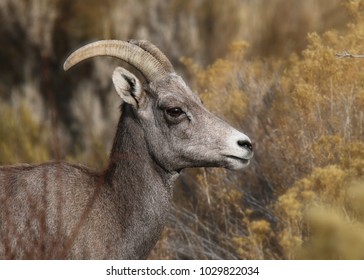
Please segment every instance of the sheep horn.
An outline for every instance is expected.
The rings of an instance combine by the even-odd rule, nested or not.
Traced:
[[[146,40],[142,40],[132,39],[127,41],[130,43],[136,45],[148,52],[153,56],[164,66],[167,71],[174,72],[174,68],[170,61],[163,52],[160,51],[160,49],[150,42]]]
[[[166,66],[149,52],[134,44],[117,40],[101,40],[86,45],[78,49],[69,56],[66,60],[63,67],[65,71],[69,69],[76,64],[86,59],[97,56],[110,56],[118,58],[128,63],[138,69],[148,81],[154,81],[159,79],[170,73],[174,72],[169,65]],[[159,58],[165,56],[158,55]]]

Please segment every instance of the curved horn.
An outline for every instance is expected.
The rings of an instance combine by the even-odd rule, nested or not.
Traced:
[[[170,61],[166,56],[160,49],[150,42],[146,40],[142,40],[132,39],[127,41],[130,43],[136,45],[148,52],[156,58],[165,68],[167,70],[171,72],[174,72],[174,68]]]
[[[165,67],[160,61],[147,51],[133,44],[127,42],[116,40],[100,40],[86,45],[78,49],[67,58],[63,66],[65,71],[67,70],[76,64],[86,59],[97,56],[110,56],[118,58],[130,64],[140,71],[148,81],[152,81],[157,80],[172,72],[169,67]]]

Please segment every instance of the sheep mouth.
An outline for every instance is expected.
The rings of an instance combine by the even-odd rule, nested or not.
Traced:
[[[245,158],[237,157],[238,156],[227,155],[226,157],[240,162],[244,164],[248,164],[250,160]]]

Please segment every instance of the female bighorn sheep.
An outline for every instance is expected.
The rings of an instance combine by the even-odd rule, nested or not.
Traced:
[[[122,111],[110,156],[110,160],[106,170],[98,173],[81,166],[62,162],[53,162],[35,165],[4,166],[0,168],[0,258],[30,258],[115,259],[137,259],[146,258],[160,236],[169,210],[174,181],[181,170],[187,167],[223,167],[231,169],[239,169],[247,166],[253,155],[251,142],[245,134],[239,132],[207,110],[202,104],[198,96],[190,90],[181,77],[176,74],[171,63],[157,47],[146,41],[133,40],[128,42],[112,40],[105,40],[89,44],[77,50],[69,56],[64,65],[65,70],[88,58],[98,56],[112,56],[127,62],[139,71],[146,80],[144,84],[132,73],[121,67],[115,69],[112,78],[116,90],[122,101]]]

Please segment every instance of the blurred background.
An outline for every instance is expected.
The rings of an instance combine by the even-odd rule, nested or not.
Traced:
[[[105,168],[119,116],[120,101],[113,89],[110,76],[118,61],[106,58],[92,59],[64,73],[61,67],[67,55],[80,46],[99,39],[147,39],[159,47],[170,59],[177,70],[200,96],[208,108],[251,137],[255,147],[255,159],[245,171],[233,172],[222,169],[196,169],[183,171],[175,189],[174,207],[163,235],[149,258],[158,259],[364,259],[364,60],[339,58],[334,55],[345,50],[355,54],[364,53],[364,0],[332,0],[270,0],[169,0],[0,0],[0,164],[34,163],[52,160],[67,160],[100,169]]]

